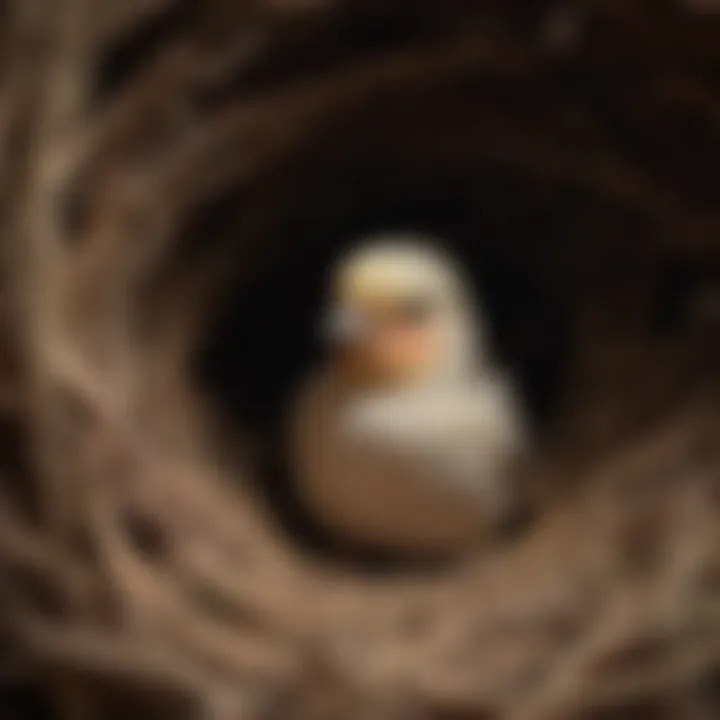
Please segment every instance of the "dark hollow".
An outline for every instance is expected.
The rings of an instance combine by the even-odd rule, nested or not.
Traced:
[[[421,193],[358,195],[358,202],[348,213],[314,217],[315,222],[286,228],[291,237],[268,239],[268,246],[290,244],[292,249],[249,287],[241,287],[219,312],[198,355],[198,373],[224,415],[262,433],[275,429],[288,399],[308,370],[323,357],[317,324],[323,307],[325,285],[329,269],[343,252],[368,233],[399,230],[425,233],[450,250],[472,279],[474,291],[486,309],[495,356],[518,381],[528,408],[539,430],[550,421],[561,397],[563,372],[568,348],[568,314],[572,311],[534,267],[512,257],[512,244],[503,238],[531,234],[539,244],[551,242],[555,229],[551,210],[521,209],[509,221],[502,206],[490,199],[486,208],[477,208],[456,190],[439,187]],[[488,186],[497,182],[488,176]]]
[[[227,424],[253,436],[260,446],[260,488],[287,527],[302,540],[323,551],[336,550],[335,543],[309,520],[293,493],[291,476],[277,448],[282,447],[282,419],[293,394],[311,368],[321,361],[323,353],[318,331],[328,272],[339,256],[365,234],[378,231],[409,230],[429,234],[450,251],[473,281],[473,290],[485,308],[492,348],[497,360],[516,380],[539,438],[550,432],[562,406],[563,387],[570,342],[569,329],[572,306],[538,265],[517,252],[517,238],[531,237],[539,246],[552,244],[562,232],[562,216],[554,207],[540,204],[531,183],[485,169],[453,183],[439,177],[434,185],[417,186],[409,171],[403,186],[401,169],[367,168],[347,168],[339,186],[332,172],[327,174],[325,187],[315,177],[272,237],[265,238],[268,255],[280,247],[270,269],[253,276],[252,285],[239,287],[217,311],[197,356],[197,372],[202,386]],[[381,555],[363,550],[342,548],[378,567]],[[348,188],[348,196],[341,199],[342,213],[326,207],[340,187]],[[480,206],[474,196],[479,184],[487,200]],[[524,520],[512,518],[511,527],[523,526]],[[392,181],[385,188],[379,177]],[[218,224],[210,213],[206,222]]]

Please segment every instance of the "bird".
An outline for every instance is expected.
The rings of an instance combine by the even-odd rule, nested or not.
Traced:
[[[298,499],[315,522],[342,542],[375,551],[406,554],[433,554],[457,551],[487,538],[507,514],[513,500],[511,474],[529,439],[515,386],[490,358],[484,314],[459,267],[437,240],[413,233],[382,233],[361,239],[334,266],[327,284],[326,305],[321,327],[326,356],[302,384],[287,414],[287,449]]]

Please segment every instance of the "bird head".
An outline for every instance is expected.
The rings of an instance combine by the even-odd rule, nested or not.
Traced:
[[[461,276],[448,257],[424,238],[392,235],[372,238],[362,243],[338,264],[333,276],[327,334],[334,350],[333,358],[346,373],[367,386],[389,388],[412,385],[452,377],[467,371],[475,359],[478,348],[479,327],[473,320],[473,309]]]

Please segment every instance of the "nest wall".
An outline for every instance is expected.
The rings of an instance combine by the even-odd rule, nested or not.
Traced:
[[[668,6],[650,11],[646,3],[444,3],[264,2],[248,5],[147,0],[123,4],[66,0],[55,9],[24,1],[3,6],[2,219],[5,234],[2,517],[0,522],[3,628],[13,658],[5,687],[43,689],[50,711],[65,717],[408,718],[715,717],[720,669],[717,330],[711,302],[720,264],[709,160],[717,154],[717,114],[712,82],[720,70],[719,21]],[[310,332],[328,263],[357,234],[380,227],[412,227],[444,237],[486,292],[498,354],[518,375],[542,441],[526,472],[534,519],[504,540],[433,572],[371,572],[343,559],[313,556],[282,518],[283,492],[271,492],[251,459],[257,438],[274,452],[272,428],[291,388],[315,358]]]

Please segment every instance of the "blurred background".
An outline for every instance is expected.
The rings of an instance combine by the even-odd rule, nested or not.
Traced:
[[[720,717],[720,8],[713,0],[446,0],[442,3],[404,0],[0,0],[0,335],[0,718],[177,718],[339,720],[625,718],[708,720]],[[495,543],[432,571],[352,558],[309,525],[297,507],[281,459],[277,428],[290,393],[320,357],[315,327],[329,268],[360,234],[386,229],[421,231],[440,237],[483,294],[497,358],[516,378],[538,442],[525,476],[527,517]]]

